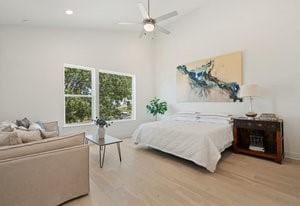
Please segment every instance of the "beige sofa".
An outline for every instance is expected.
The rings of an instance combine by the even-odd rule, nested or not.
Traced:
[[[60,204],[69,200],[89,193],[89,147],[83,144],[84,140],[84,133],[65,137],[56,137],[18,145],[0,147],[0,206],[52,206]]]

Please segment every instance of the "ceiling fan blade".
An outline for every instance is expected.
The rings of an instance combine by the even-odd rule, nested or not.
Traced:
[[[146,33],[144,30],[142,30],[139,36],[140,40]]]
[[[176,11],[172,11],[174,12],[171,12],[156,18],[155,21],[156,22],[160,22],[170,18],[178,15],[178,12]]]
[[[159,31],[165,34],[169,35],[171,32],[164,28],[158,25],[156,25],[155,28]]]
[[[144,20],[145,19],[149,19],[150,18],[147,11],[142,3],[138,3],[138,6]]]
[[[118,22],[119,25],[133,25],[142,24],[140,22]]]

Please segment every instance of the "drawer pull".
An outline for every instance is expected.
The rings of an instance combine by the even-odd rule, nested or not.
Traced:
[[[260,123],[257,125],[260,127],[264,126]]]

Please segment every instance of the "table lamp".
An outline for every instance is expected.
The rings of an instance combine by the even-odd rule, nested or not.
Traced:
[[[253,110],[253,98],[256,97],[261,97],[261,87],[259,85],[255,84],[244,84],[246,85],[242,85],[239,92],[239,97],[244,98],[249,98],[250,100],[250,111],[247,113],[246,114],[247,117],[251,117],[253,118],[257,116],[257,112],[256,114]]]

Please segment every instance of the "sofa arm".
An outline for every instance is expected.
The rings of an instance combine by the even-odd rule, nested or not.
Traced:
[[[0,194],[1,206],[16,206],[20,205],[27,206],[50,206],[57,205],[69,200],[89,193],[89,147],[86,145],[81,145],[63,149],[55,150],[37,154],[0,161]]]

